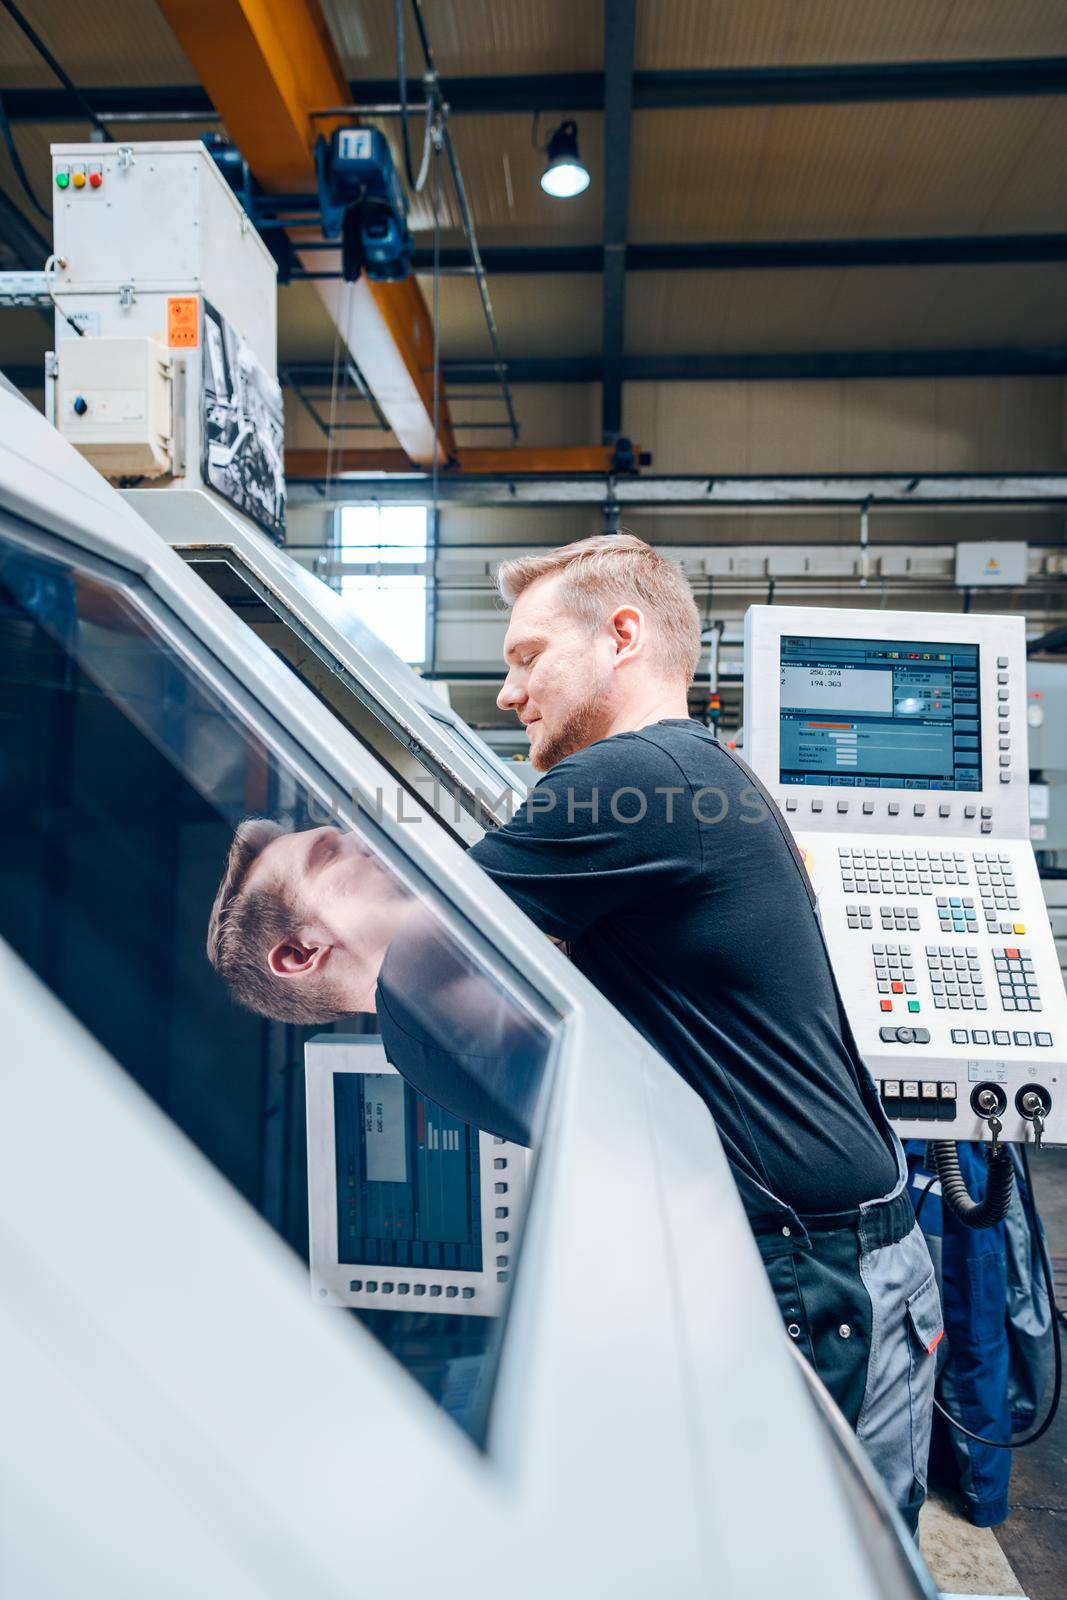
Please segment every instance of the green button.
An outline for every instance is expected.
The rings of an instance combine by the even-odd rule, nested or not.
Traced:
[[[56,176],[56,184],[59,189],[65,189],[69,186],[70,178],[68,172],[59,172]]]
[[[916,1000],[908,1000],[908,1008],[909,1012],[916,1013],[920,1011],[920,1003]]]

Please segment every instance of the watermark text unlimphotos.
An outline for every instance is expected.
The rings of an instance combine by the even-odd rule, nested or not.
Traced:
[[[420,824],[428,814],[460,828],[465,816],[487,829],[523,816],[529,825],[549,814],[566,827],[649,824],[671,826],[686,825],[695,820],[699,826],[718,826],[731,817],[747,825],[762,823],[771,815],[766,802],[755,788],[746,785],[736,796],[719,787],[656,786],[652,791],[634,786],[565,788],[541,783],[530,789],[525,797],[510,788],[494,794],[491,790],[449,788],[433,775],[415,777],[409,785],[379,786],[370,794],[354,791],[347,806],[336,793],[329,801],[319,794],[308,794],[307,815],[313,826],[332,823],[344,826],[351,817],[369,814],[377,823],[389,818],[402,825]]]

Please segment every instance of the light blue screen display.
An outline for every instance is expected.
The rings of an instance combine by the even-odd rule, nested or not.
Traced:
[[[780,641],[780,777],[781,783],[939,790],[977,790],[981,788],[979,646],[923,642],[789,636]]]

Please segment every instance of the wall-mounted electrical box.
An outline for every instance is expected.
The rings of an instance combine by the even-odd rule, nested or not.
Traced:
[[[175,472],[173,370],[171,359],[160,339],[145,336],[122,338],[72,338],[61,341],[57,355],[57,421],[62,432],[100,472],[109,477],[157,478]]]

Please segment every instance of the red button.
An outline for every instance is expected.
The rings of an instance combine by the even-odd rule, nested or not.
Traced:
[[[879,1002],[882,1012],[892,1012],[892,1000],[884,999]]]
[[[92,188],[99,188],[102,184],[103,178],[101,172],[95,171],[89,174],[89,183]]]
[[[904,986],[902,981],[893,981],[891,984],[891,989],[894,994],[902,994],[904,991]]]
[[[1015,947],[1007,947],[1005,950],[1005,954],[1008,959],[1019,959],[1019,949]]]

